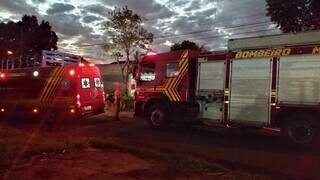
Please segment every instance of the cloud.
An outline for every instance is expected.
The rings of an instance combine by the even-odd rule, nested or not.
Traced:
[[[36,4],[45,3],[47,1],[45,0],[32,0],[32,2]]]
[[[91,15],[89,15],[84,17],[83,18],[83,22],[86,23],[91,23],[96,21],[100,21],[103,19],[100,17],[95,16]]]
[[[58,14],[62,13],[69,12],[75,9],[75,7],[73,5],[69,4],[58,3],[54,3],[51,8],[50,7],[47,11],[46,10],[47,14],[51,15],[52,14]]]
[[[104,16],[106,16],[109,11],[110,11],[112,10],[100,4],[91,4],[93,5],[89,5],[82,8],[82,12],[85,13],[89,12],[90,13],[99,15]]]
[[[172,6],[176,7],[180,7],[180,6],[188,4],[190,1],[191,0],[178,0],[174,1],[169,1],[169,4]]]
[[[277,33],[271,25],[270,19],[265,16],[266,12],[266,5],[265,1],[249,0],[213,0],[91,0],[93,1],[68,0],[0,0],[0,16],[0,20],[5,21],[9,19],[16,20],[20,20],[23,14],[36,15],[39,20],[44,20],[49,21],[54,31],[59,35],[59,46],[60,50],[81,54],[96,59],[105,59],[104,54],[98,46],[93,46],[83,47],[84,44],[91,45],[103,43],[108,37],[106,33],[101,31],[101,26],[110,11],[115,7],[121,8],[127,6],[137,14],[148,19],[144,22],[144,27],[150,32],[154,33],[155,39],[152,47],[161,52],[169,50],[170,44],[186,40],[190,40],[207,47],[211,50],[226,48],[226,43],[229,38],[270,34],[271,33]],[[256,31],[270,29],[271,31],[251,33],[248,31]],[[263,21],[268,22],[263,24],[256,24]],[[242,26],[246,24],[254,24],[249,26]]]
[[[29,4],[24,0],[1,0],[0,3],[0,8],[2,12],[9,12],[13,14],[22,14],[20,15],[27,14],[38,14],[37,11],[37,9]]]
[[[171,17],[176,14],[176,13],[172,11],[167,7],[158,3],[154,0],[136,0],[132,1],[132,0],[129,1],[125,0],[100,0],[101,2],[110,6],[117,7],[122,8],[120,7],[128,6],[128,8],[132,10],[139,15],[149,19],[159,18],[159,19],[163,18],[167,18]]]
[[[186,11],[197,10],[201,8],[200,2],[198,0],[194,0],[190,3],[189,7],[188,7],[184,9]]]
[[[92,32],[93,30],[91,27],[85,26],[80,23],[81,16],[76,15],[72,14],[56,14],[52,15],[47,15],[42,17],[43,20],[49,21],[53,28],[53,30],[66,36],[75,36],[88,34]]]

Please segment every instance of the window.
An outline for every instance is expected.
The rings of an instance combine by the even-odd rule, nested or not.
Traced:
[[[141,71],[140,80],[143,81],[154,81],[155,79],[155,64],[151,63],[146,63],[148,64],[142,64]]]
[[[82,78],[81,81],[81,85],[83,89],[87,89],[90,88],[90,79],[88,78]]]
[[[168,76],[169,78],[178,76],[179,72],[179,68],[178,63],[170,63],[172,64],[167,64],[166,74],[167,78]]]
[[[97,78],[94,78],[94,83],[96,88],[97,87],[98,88],[103,87],[102,83],[99,77],[95,77]]]

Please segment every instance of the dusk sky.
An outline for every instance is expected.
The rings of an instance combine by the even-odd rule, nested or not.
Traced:
[[[205,46],[208,50],[221,50],[226,48],[227,39],[259,35],[276,34],[281,33],[266,15],[266,5],[265,0],[161,0],[0,0],[0,21],[7,22],[9,19],[15,21],[20,20],[23,14],[36,15],[39,20],[48,20],[59,37],[58,47],[59,51],[66,52],[80,55],[93,60],[98,63],[102,62],[107,63],[112,61],[100,48],[99,44],[105,42],[108,37],[103,30],[103,25],[109,12],[116,7],[122,7],[126,5],[136,13],[147,19],[144,25],[146,29],[153,33],[155,37],[152,47],[156,52],[163,52],[168,51],[170,46],[174,43],[189,40]]]

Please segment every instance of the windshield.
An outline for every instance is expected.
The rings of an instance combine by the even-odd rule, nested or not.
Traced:
[[[153,63],[145,63],[147,64],[142,64],[141,67],[140,80],[141,81],[154,81],[156,77],[155,74],[155,64]]]

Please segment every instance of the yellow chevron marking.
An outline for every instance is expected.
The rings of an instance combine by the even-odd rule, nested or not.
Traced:
[[[175,101],[176,99],[173,95],[171,91],[171,88],[170,88],[173,81],[173,79],[169,79],[166,81],[165,88],[165,92],[171,101]]]
[[[52,71],[48,77],[49,77],[47,81],[46,82],[45,87],[44,87],[42,92],[41,93],[39,100],[40,102],[40,106],[43,107],[44,107],[43,101],[48,91],[51,87],[52,85],[52,81],[53,81],[55,76],[57,72],[57,69],[56,68],[53,70]]]
[[[49,92],[44,100],[44,101],[46,104],[47,107],[51,102],[54,96],[56,90],[60,84],[61,81],[63,77],[62,78],[63,70],[65,70],[61,67],[58,68],[58,73],[56,74],[55,79],[52,83],[52,86]]]
[[[182,55],[179,62],[179,74],[177,77],[169,79],[165,84],[165,92],[171,101],[181,101],[181,98],[177,90],[177,86],[185,74],[185,70],[187,69],[188,57],[188,51],[185,51]]]
[[[177,91],[177,87],[180,83],[183,78],[187,72],[188,66],[186,62],[184,65],[185,66],[181,68],[180,75],[177,79],[175,85],[174,83],[173,89],[176,94],[181,101],[181,98],[179,92]]]
[[[175,84],[176,85],[172,88],[174,92],[180,101],[182,99],[179,92],[178,93],[177,88],[180,82],[180,79],[181,81],[184,75],[185,75],[186,71],[185,71],[181,74],[183,75],[180,77],[179,78]],[[184,69],[186,70],[187,68]]]
[[[175,78],[173,84],[171,84],[170,88],[177,98],[179,102],[181,99],[181,98],[177,90],[177,86],[181,81],[185,74],[186,70],[188,66],[188,63],[187,59],[188,61],[187,55],[188,57],[188,51],[184,51],[186,52],[182,55],[182,58],[179,63],[179,72],[180,72],[178,77]]]
[[[56,74],[52,77],[53,79],[50,84],[50,87],[47,91],[43,99],[42,100],[43,105],[46,107],[48,106],[48,102],[47,101],[48,97],[52,91],[52,88],[53,90],[55,84],[57,80],[57,76],[59,73],[59,69],[58,69]]]
[[[174,101],[179,101],[179,96],[178,98],[174,91],[173,86],[175,82],[176,78],[173,78],[168,86],[167,90],[171,95]]]
[[[185,60],[188,55],[188,51],[184,51],[180,59],[179,65],[181,65]]]
[[[56,72],[56,69],[54,69],[50,74],[48,79],[45,84],[44,88],[43,88],[41,93],[40,94],[39,100],[41,100],[49,87],[51,85],[51,81],[54,79],[52,78]]]
[[[165,81],[163,86],[158,86],[155,88],[149,87],[151,88],[146,88],[147,91],[154,92],[162,92],[166,94],[170,100],[171,101],[181,101],[182,98],[177,90],[177,87],[187,72],[188,68],[188,51],[184,51],[181,56],[179,62],[179,74],[177,77],[171,78],[170,78]]]

